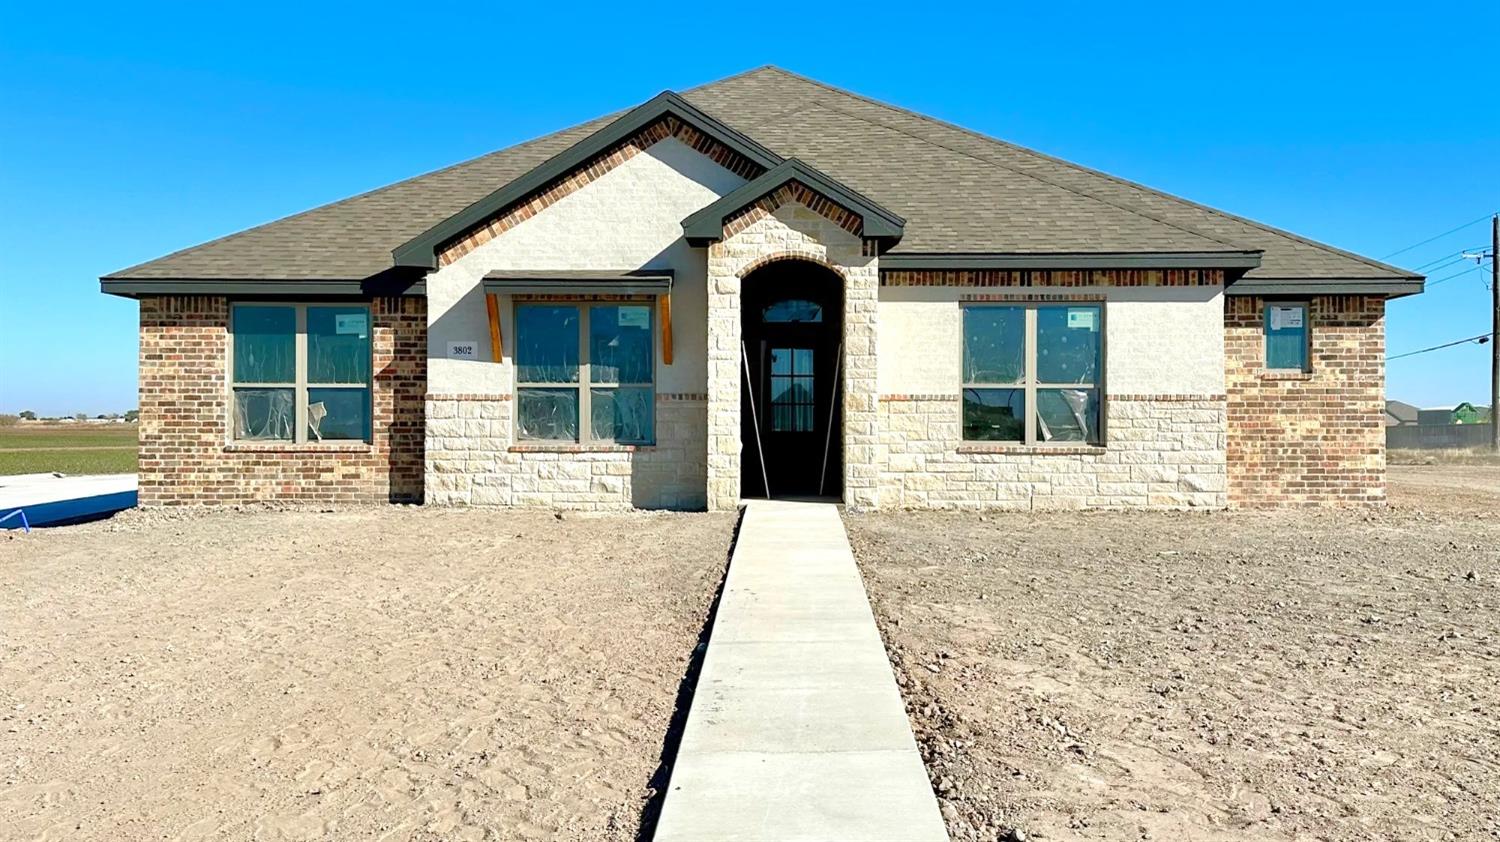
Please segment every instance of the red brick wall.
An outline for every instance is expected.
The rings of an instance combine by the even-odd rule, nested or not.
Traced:
[[[1264,366],[1263,298],[1230,296],[1226,300],[1226,349],[1228,499],[1231,506],[1335,505],[1354,503],[1381,503],[1385,500],[1384,365],[1385,346],[1384,299],[1377,296],[1316,296],[1309,300],[1311,373],[1268,373]]]
[[[375,298],[371,303],[373,328],[373,442],[304,444],[228,443],[227,348],[228,300],[213,296],[159,296],[140,299],[140,433],[139,499],[142,506],[237,503],[253,501],[420,502],[423,492],[424,454],[424,398],[426,382],[426,302],[420,297]]]

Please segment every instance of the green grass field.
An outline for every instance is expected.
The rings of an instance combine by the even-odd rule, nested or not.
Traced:
[[[27,424],[0,427],[0,475],[52,472],[72,474],[129,473],[137,470],[137,427],[133,424]]]

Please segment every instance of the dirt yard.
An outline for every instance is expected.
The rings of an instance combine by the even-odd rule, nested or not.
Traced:
[[[261,511],[198,515],[127,513],[112,521],[33,533],[0,533],[0,839],[634,839],[652,788],[683,677],[724,569],[734,518],[705,515],[640,515],[558,520],[550,514],[381,508],[330,513]]]
[[[847,517],[854,545],[954,840],[1005,838],[1016,827],[1031,839],[1185,840],[1258,839],[1500,840],[1500,467],[1392,468],[1389,510],[1227,514],[871,515]]]

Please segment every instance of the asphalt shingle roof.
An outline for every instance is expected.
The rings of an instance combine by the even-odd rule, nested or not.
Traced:
[[[770,66],[683,92],[687,101],[783,157],[798,157],[906,219],[905,236],[891,254],[1133,252],[1263,250],[1262,265],[1247,274],[1246,279],[1396,279],[1416,277],[1409,272],[917,114],[870,100]],[[392,267],[392,250],[607,125],[617,115],[609,115],[541,138],[203,244],[106,276],[113,279],[362,280]]]

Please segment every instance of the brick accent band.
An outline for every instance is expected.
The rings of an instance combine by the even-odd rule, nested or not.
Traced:
[[[902,402],[948,400],[957,400],[961,398],[961,393],[951,394],[885,394],[878,397],[880,402]]]
[[[768,195],[747,206],[726,220],[723,233],[725,237],[731,237],[772,214],[781,206],[792,203],[799,204],[824,217],[851,234],[859,235],[862,230],[862,220],[860,216],[818,192],[796,181],[790,181]]]
[[[539,442],[510,445],[506,452],[515,453],[631,453],[641,450],[650,450],[652,445],[588,444]]]
[[[369,453],[373,449],[370,444],[363,442],[310,442],[303,444],[284,442],[237,442],[224,445],[223,453],[292,453],[308,455],[331,454]]]
[[[520,302],[568,302],[589,301],[630,302],[647,303],[654,302],[657,297],[650,295],[616,294],[604,293],[569,294],[561,293],[546,294],[541,293],[513,294],[513,300]]]
[[[880,272],[880,285],[885,286],[1011,287],[1084,287],[1095,286],[1126,287],[1223,285],[1225,271],[1218,269],[1191,270],[1185,269],[1147,270],[1110,269],[1106,270],[893,270]]]
[[[1176,402],[1221,402],[1227,400],[1227,395],[1223,394],[1138,394],[1122,393],[1116,394],[1106,393],[1105,400],[1132,401],[1147,401],[1155,403]]]
[[[1062,456],[1099,455],[1108,452],[1106,447],[1083,445],[1030,445],[1010,443],[986,443],[974,442],[958,446],[955,451],[960,454],[1002,454],[1036,456]]]
[[[959,296],[961,302],[1064,302],[1103,303],[1107,301],[1107,296],[1097,293],[1073,293],[1037,292],[1032,288],[1018,288],[1012,291],[989,293],[964,293]]]

